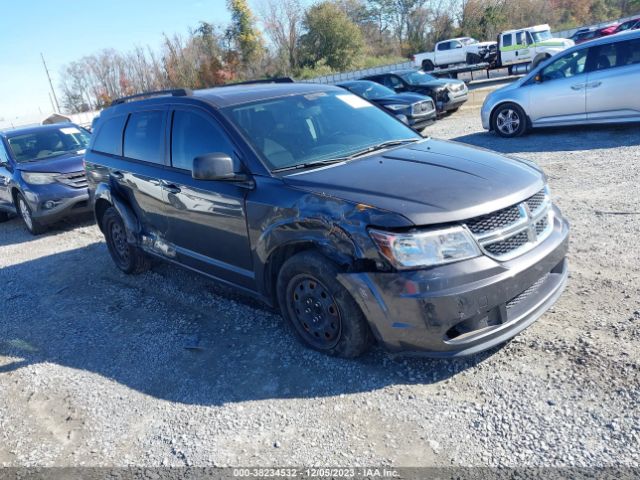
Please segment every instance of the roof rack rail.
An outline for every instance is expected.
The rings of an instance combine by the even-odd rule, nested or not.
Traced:
[[[113,101],[110,105],[116,105],[125,103],[128,101],[140,98],[148,97],[165,95],[178,96],[192,96],[192,91],[188,89],[171,89],[169,90],[165,90],[146,92],[128,96],[119,98]]]
[[[295,83],[294,79],[290,77],[277,77],[275,78],[271,78],[245,81],[220,85],[216,86],[217,87],[235,86],[246,85],[259,84],[282,83]]]

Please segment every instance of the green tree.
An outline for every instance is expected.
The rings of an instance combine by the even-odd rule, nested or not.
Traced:
[[[303,64],[314,67],[319,63],[323,63],[332,69],[339,70],[345,69],[351,66],[356,58],[362,53],[364,45],[360,29],[352,22],[341,8],[331,1],[325,1],[311,7],[307,10],[303,24],[304,32],[300,39],[303,56]]]
[[[255,26],[255,20],[252,12],[246,0],[228,0],[228,7],[231,13],[231,23],[228,28],[227,33],[228,37],[234,44],[239,53],[241,62],[245,67],[250,69],[256,65],[262,58],[264,54],[264,45],[261,33]]]

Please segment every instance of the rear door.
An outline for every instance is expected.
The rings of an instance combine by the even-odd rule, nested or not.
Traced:
[[[221,152],[238,158],[237,150],[225,131],[211,113],[191,106],[187,108],[175,106],[171,112],[169,143],[170,147],[170,166],[164,174],[163,182],[165,210],[168,221],[167,239],[175,249],[180,262],[219,278],[251,289],[255,288],[251,252],[246,220],[245,201],[248,189],[232,182],[196,180],[192,178],[192,167],[194,158],[204,154]]]
[[[640,95],[636,90],[640,82],[640,38],[626,41],[602,45],[591,48],[592,52],[589,59],[589,70],[586,86],[586,107],[588,120],[597,122],[640,120]]]
[[[164,212],[164,205],[160,180],[165,169],[166,148],[165,141],[166,120],[168,109],[164,107],[156,107],[145,110],[136,110],[129,115],[124,129],[123,154],[124,158],[111,164],[110,177],[117,186],[119,191],[127,197],[143,227],[144,233],[152,238],[156,243],[156,248],[162,248],[163,241],[167,228],[167,222]]]
[[[529,116],[534,126],[579,123],[586,121],[586,101],[585,90],[587,82],[586,64],[589,49],[584,48],[561,56],[540,71],[541,82],[533,82],[526,87],[529,91]]]

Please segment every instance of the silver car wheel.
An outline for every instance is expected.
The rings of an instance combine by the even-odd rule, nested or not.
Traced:
[[[30,212],[28,207],[24,200],[20,198],[18,203],[21,216],[28,228],[31,230],[33,229],[33,222],[31,216],[31,212]]]
[[[507,135],[511,135],[518,130],[521,121],[519,116],[517,112],[511,109],[504,109],[497,115],[496,122],[496,126],[503,134]]]

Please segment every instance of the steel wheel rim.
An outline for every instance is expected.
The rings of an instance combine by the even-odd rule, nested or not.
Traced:
[[[128,263],[129,259],[129,248],[128,243],[126,238],[126,234],[122,226],[117,222],[112,222],[110,230],[110,234],[112,242],[114,252],[122,264]]]
[[[500,111],[496,118],[496,125],[499,131],[505,134],[510,135],[517,131],[520,125],[520,118],[518,114],[515,110],[511,109],[505,109]]]
[[[23,220],[29,229],[32,230],[33,228],[33,223],[29,209],[25,202],[21,197],[19,200],[19,208],[21,216]]]
[[[288,308],[295,327],[304,339],[315,348],[326,350],[335,347],[340,339],[342,328],[341,313],[336,301],[326,286],[310,275],[304,274],[295,277],[290,281],[287,293],[288,301]]]

